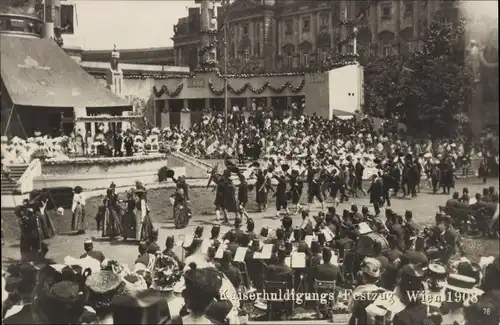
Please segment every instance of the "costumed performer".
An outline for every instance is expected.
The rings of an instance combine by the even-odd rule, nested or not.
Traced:
[[[34,191],[30,193],[30,199],[33,203],[33,209],[39,220],[42,240],[51,238],[55,236],[55,230],[51,219],[47,211],[48,200],[47,195],[38,191]]]
[[[118,199],[114,189],[115,189],[113,182],[110,187],[106,192],[106,196],[103,201],[103,204],[105,208],[102,230],[102,237],[108,237],[111,239],[121,235],[122,231],[120,213],[120,208],[118,204]]]
[[[147,202],[147,192],[143,189],[136,189],[135,193],[137,197],[136,208],[138,210],[136,213],[136,240],[141,241],[148,243],[153,240],[153,225],[149,215],[150,211]]]
[[[126,207],[124,213],[122,217],[122,229],[123,231],[122,236],[125,241],[129,238],[136,238],[136,231],[137,227],[136,222],[136,215],[135,211],[136,209],[135,190],[136,189],[132,188],[126,193],[127,198],[125,199]]]
[[[82,234],[85,233],[85,205],[86,199],[82,187],[76,186],[73,191],[73,200],[71,209],[72,213],[72,220],[71,227],[72,231],[77,231],[78,234]]]

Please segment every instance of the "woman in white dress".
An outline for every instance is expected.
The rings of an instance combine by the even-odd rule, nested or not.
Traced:
[[[137,210],[136,215],[136,240],[148,243],[152,242],[153,237],[152,234],[153,226],[149,214],[149,209],[147,203],[146,190],[142,188],[139,188],[134,191],[137,197],[136,207]]]

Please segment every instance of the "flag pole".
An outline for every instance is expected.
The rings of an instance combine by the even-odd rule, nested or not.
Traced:
[[[227,36],[228,14],[228,9],[229,1],[225,1],[221,2],[226,6],[224,13],[224,68],[224,123],[225,129],[227,132],[228,124],[228,89],[227,71],[228,65]]]

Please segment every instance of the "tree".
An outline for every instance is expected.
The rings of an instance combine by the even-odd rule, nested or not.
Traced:
[[[456,116],[464,111],[466,102],[470,98],[472,90],[472,80],[470,68],[466,67],[464,53],[465,49],[464,42],[465,24],[464,20],[458,20],[453,23],[448,22],[450,12],[446,9],[442,9],[434,15],[425,37],[422,49],[411,53],[408,57],[394,55],[372,59],[365,67],[365,101],[367,113],[387,117],[396,117],[411,130],[421,133],[425,133],[434,137],[453,136],[458,129],[458,124],[464,121]]]

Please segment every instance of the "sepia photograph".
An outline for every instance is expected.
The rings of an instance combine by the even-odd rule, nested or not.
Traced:
[[[498,0],[0,0],[1,222],[2,324],[87,324],[262,325],[271,324],[400,325],[500,325],[499,124],[498,80]]]

